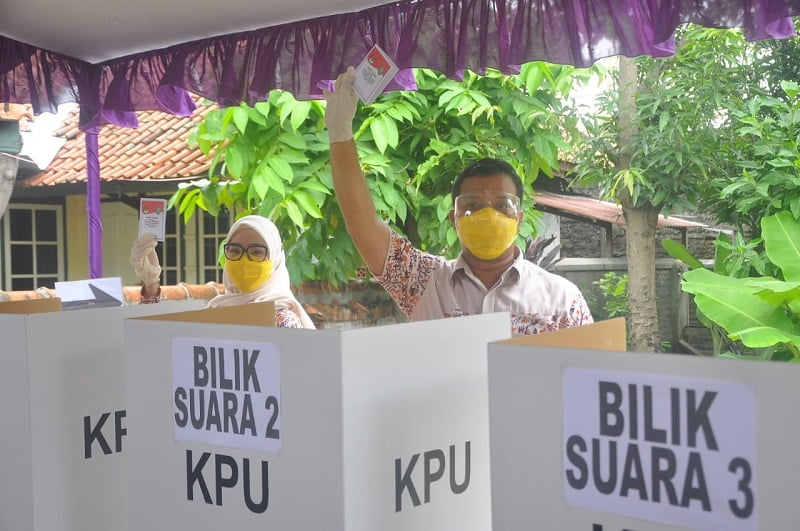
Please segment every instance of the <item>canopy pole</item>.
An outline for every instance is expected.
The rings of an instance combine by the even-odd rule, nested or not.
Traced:
[[[86,131],[85,136],[86,164],[87,172],[87,211],[88,235],[89,278],[102,278],[102,232],[100,190],[100,171],[98,141],[98,133]]]

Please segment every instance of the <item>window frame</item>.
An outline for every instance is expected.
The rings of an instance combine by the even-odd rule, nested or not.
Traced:
[[[2,280],[2,284],[6,291],[28,291],[13,289],[14,279],[32,279],[32,290],[42,287],[55,288],[42,283],[39,279],[45,277],[49,279],[55,278],[55,282],[65,281],[66,275],[64,206],[59,204],[9,203],[2,217]],[[56,241],[41,242],[56,245],[56,273],[38,273],[37,257],[36,215],[38,211],[50,211],[55,213],[56,223]],[[31,240],[11,240],[11,218],[10,213],[14,210],[22,210],[30,212],[33,225],[31,229]],[[32,270],[28,273],[12,273],[12,256],[11,249],[12,245],[27,245],[32,247]]]

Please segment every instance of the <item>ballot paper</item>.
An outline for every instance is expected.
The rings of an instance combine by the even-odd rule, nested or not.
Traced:
[[[139,233],[140,237],[144,233],[153,233],[158,241],[163,241],[165,236],[165,230],[166,208],[167,201],[164,199],[143,198],[140,200],[139,217]]]
[[[354,75],[353,87],[356,92],[364,104],[371,104],[398,72],[398,68],[389,57],[378,45],[374,45],[362,61],[355,70]]]

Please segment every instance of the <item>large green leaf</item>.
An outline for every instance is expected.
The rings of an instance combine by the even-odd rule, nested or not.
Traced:
[[[297,131],[308,117],[311,109],[311,102],[307,101],[297,101],[292,105],[290,123],[293,131]]]
[[[294,224],[299,227],[303,227],[304,219],[299,207],[293,202],[291,198],[288,198],[282,203],[285,208],[287,214]]]
[[[725,232],[720,232],[717,237],[717,242],[714,259],[714,266],[713,271],[720,273],[725,272],[725,264],[732,251],[730,247],[726,244],[731,244],[731,238]]]
[[[249,119],[249,115],[245,107],[237,107],[232,109],[233,115],[233,120],[238,130],[243,134],[245,133]]]
[[[245,159],[242,153],[241,147],[238,145],[232,145],[227,147],[225,161],[228,173],[235,178],[240,179],[243,173],[245,163]]]
[[[315,218],[320,219],[324,218],[317,204],[312,196],[307,192],[303,190],[296,190],[292,197],[302,209],[307,214]]]
[[[250,185],[251,188],[259,199],[263,199],[268,193],[270,188],[269,179],[263,167],[261,167],[253,174]]]
[[[381,153],[385,153],[386,150],[389,144],[389,134],[387,130],[386,124],[387,123],[380,119],[373,119],[370,125],[370,131],[372,134],[376,146]]]
[[[740,279],[723,276],[704,269],[696,269],[685,273],[683,289],[695,295],[695,303],[707,318],[724,328],[731,339],[741,339],[746,346],[754,348],[768,347],[783,342],[800,343],[797,326],[787,317],[783,308],[767,302],[753,292],[754,288],[747,286],[748,279]]]
[[[695,269],[704,268],[703,264],[692,255],[685,246],[673,240],[667,238],[667,239],[662,240],[662,246],[669,255],[673,258],[679,260],[685,264],[691,269]]]
[[[290,183],[293,179],[293,172],[290,164],[285,159],[275,156],[277,157],[268,157],[267,162],[268,166],[283,180]]]
[[[757,290],[764,290],[779,293],[793,292],[794,297],[800,298],[800,280],[788,282],[768,277],[761,277],[763,278],[747,279],[746,283],[748,287],[751,287]]]
[[[786,280],[791,281],[800,280],[800,223],[786,210],[762,219],[762,234],[764,238],[767,256],[776,265],[780,267]]]

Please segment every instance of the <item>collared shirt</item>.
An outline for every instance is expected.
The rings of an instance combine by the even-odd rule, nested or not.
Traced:
[[[461,254],[455,261],[415,249],[409,241],[390,230],[390,241],[382,275],[375,278],[412,321],[485,313],[506,311],[511,314],[512,334],[532,334],[592,323],[593,319],[581,291],[566,278],[548,272],[522,257],[521,249],[517,253],[517,257],[494,286],[489,289],[475,276]]]

